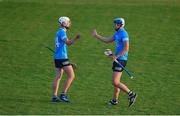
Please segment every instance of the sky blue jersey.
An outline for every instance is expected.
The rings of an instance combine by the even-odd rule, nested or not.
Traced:
[[[113,36],[113,38],[116,44],[116,48],[115,55],[119,54],[124,48],[124,42],[129,42],[129,38],[128,34],[125,29],[121,29],[117,31]],[[125,54],[117,58],[120,60],[127,60],[128,58],[128,52],[125,53]]]
[[[60,28],[57,32],[56,34],[55,43],[55,50],[54,59],[68,59],[67,50],[67,46],[65,42],[65,38],[66,40],[67,38],[66,30],[64,28]]]

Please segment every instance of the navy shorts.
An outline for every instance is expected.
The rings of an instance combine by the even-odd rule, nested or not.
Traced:
[[[71,65],[69,61],[69,59],[54,59],[56,69],[57,68],[63,68],[65,66]]]
[[[112,68],[113,72],[122,72],[124,70],[119,64],[114,61],[113,64]],[[118,61],[124,68],[126,66],[127,62],[126,60],[118,60]]]

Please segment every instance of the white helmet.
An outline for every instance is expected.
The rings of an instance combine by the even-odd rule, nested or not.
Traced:
[[[125,26],[125,22],[124,18],[116,18],[112,21],[116,24],[122,24],[122,28],[123,27]]]
[[[69,17],[63,16],[59,18],[59,23],[62,24],[63,22],[67,24],[70,20]]]

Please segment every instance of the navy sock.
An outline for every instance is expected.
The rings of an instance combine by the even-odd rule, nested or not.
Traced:
[[[67,95],[63,92],[62,91],[61,96],[64,96]]]

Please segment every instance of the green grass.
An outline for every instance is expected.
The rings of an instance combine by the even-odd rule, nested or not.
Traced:
[[[87,1],[83,0],[70,0],[66,1],[58,0],[50,1],[52,0],[0,0],[0,90],[0,114],[59,114],[63,115],[78,114],[113,114],[111,115],[128,114],[180,114],[180,96],[179,92],[180,84],[180,71],[179,73],[180,65],[180,45],[179,41],[180,33],[180,14],[180,2],[177,0],[129,0],[125,1],[121,0],[91,0]],[[106,102],[111,98],[113,91],[111,83],[111,61],[106,58],[103,54],[104,48],[110,48],[114,50],[114,44],[104,44],[91,37],[90,33],[93,28],[97,28],[98,32],[106,36],[111,36],[114,32],[112,25],[113,18],[123,16],[126,20],[126,28],[130,36],[130,48],[128,65],[127,66],[129,70],[133,71],[136,78],[132,80],[124,73],[122,81],[139,94],[136,104],[132,108],[128,108],[127,96],[122,92],[120,96],[120,105],[113,107],[107,107]],[[54,35],[58,28],[57,18],[63,15],[69,16],[72,21],[72,29],[68,32],[70,39],[79,31],[83,38],[75,45],[69,48],[69,55],[70,59],[78,64],[78,69],[76,72],[76,79],[70,89],[69,93],[72,103],[68,104],[58,103],[60,104],[53,104],[50,102],[54,77],[54,71],[53,54],[41,45],[45,44],[53,48],[54,44]],[[64,75],[62,82],[66,77]]]

